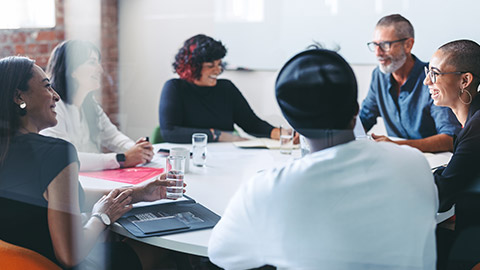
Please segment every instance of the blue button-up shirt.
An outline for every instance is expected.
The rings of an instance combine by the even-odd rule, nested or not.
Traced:
[[[373,71],[369,92],[362,104],[360,118],[365,129],[368,131],[376,124],[378,115],[383,118],[388,135],[390,136],[408,139],[419,139],[429,137],[438,134],[446,134],[452,136],[460,131],[461,125],[449,107],[442,107],[434,105],[430,95],[428,87],[423,84],[425,77],[424,66],[428,65],[413,56],[415,61],[414,66],[408,77],[406,82],[400,88],[400,93],[397,97],[397,92],[392,82],[393,78],[391,74],[385,74],[380,71],[378,67]]]

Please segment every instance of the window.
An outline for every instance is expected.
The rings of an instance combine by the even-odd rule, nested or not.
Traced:
[[[0,0],[0,29],[38,28],[53,28],[55,25],[55,0]]]

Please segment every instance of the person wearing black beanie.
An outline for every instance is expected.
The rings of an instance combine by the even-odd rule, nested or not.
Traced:
[[[358,111],[356,78],[349,64],[336,52],[320,49],[314,49],[299,53],[287,62],[281,70],[276,81],[275,90],[278,103],[286,119],[294,129],[307,138],[313,152],[282,167],[257,173],[250,181],[246,181],[231,200],[220,221],[212,231],[208,249],[210,260],[224,269],[248,269],[267,265],[291,269],[435,269],[435,228],[438,205],[436,189],[428,163],[419,150],[410,147],[370,140],[355,140],[353,129]]]

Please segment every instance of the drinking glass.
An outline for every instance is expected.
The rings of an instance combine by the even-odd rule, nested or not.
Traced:
[[[281,125],[280,128],[280,153],[285,154],[290,154],[292,153],[293,143],[293,138],[294,132],[292,128],[287,125]]]
[[[167,186],[166,191],[167,198],[172,199],[177,199],[183,197],[183,185],[185,169],[185,157],[181,156],[168,156],[166,160],[166,166],[167,174],[166,179],[169,181],[174,181],[175,185],[171,186]]]
[[[190,158],[191,154],[190,155],[190,150],[184,147],[174,147],[170,149],[170,156],[181,156],[185,158],[185,173],[188,173],[189,171]]]
[[[192,157],[194,166],[202,167],[206,165],[207,144],[208,138],[207,134],[203,133],[194,133],[192,136],[192,143],[193,153]]]

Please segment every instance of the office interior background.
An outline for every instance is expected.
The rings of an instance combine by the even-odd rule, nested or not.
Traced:
[[[480,30],[471,31],[461,27],[470,23],[468,13],[475,12],[475,8],[457,13],[458,6],[479,5],[472,0],[446,1],[424,1],[420,3],[410,0],[395,1],[383,0],[356,1],[352,0],[326,0],[322,1],[306,0],[292,1],[256,0],[14,0],[0,0],[2,7],[0,12],[5,19],[0,25],[0,56],[25,55],[34,59],[41,67],[45,67],[52,48],[65,39],[83,39],[91,41],[101,49],[104,72],[102,95],[102,105],[112,121],[125,133],[132,138],[150,135],[159,122],[158,107],[163,84],[169,79],[177,76],[173,72],[172,63],[178,50],[186,39],[196,34],[202,33],[223,41],[229,51],[225,59],[228,65],[221,77],[230,79],[241,91],[255,112],[262,118],[275,125],[285,122],[274,97],[274,84],[279,68],[292,56],[314,42],[322,43],[328,49],[338,49],[352,66],[357,78],[359,90],[358,100],[360,105],[367,93],[371,74],[376,65],[375,56],[367,48],[366,43],[372,39],[375,23],[382,16],[393,13],[399,13],[411,20],[416,32],[416,39],[413,51],[421,60],[427,61],[438,46],[453,39],[466,38],[480,41]],[[51,14],[51,23],[33,27],[27,23],[36,18],[35,11]],[[27,26],[22,26],[22,22],[11,25],[14,17],[26,17]],[[381,120],[372,132],[385,133]],[[450,19],[428,20],[429,17],[446,18]],[[237,70],[238,66],[248,70]]]

